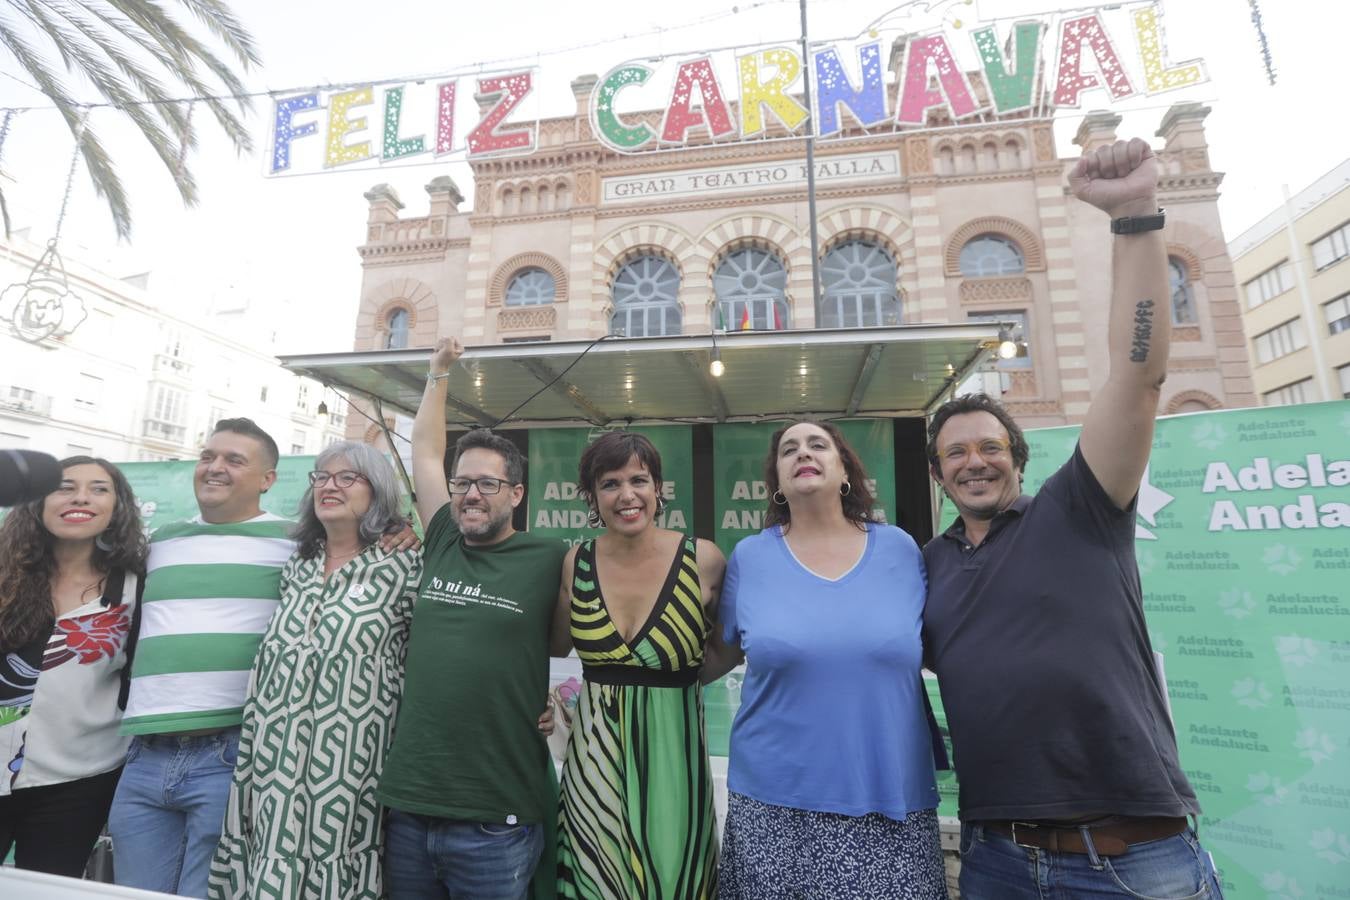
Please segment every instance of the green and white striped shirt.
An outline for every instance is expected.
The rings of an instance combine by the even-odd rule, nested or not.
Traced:
[[[157,734],[240,725],[250,671],[262,637],[279,603],[281,569],[297,547],[287,534],[293,522],[265,512],[257,517],[240,523],[210,524],[198,518],[163,526],[152,534],[138,640],[135,652],[129,698],[122,726],[123,734]]]

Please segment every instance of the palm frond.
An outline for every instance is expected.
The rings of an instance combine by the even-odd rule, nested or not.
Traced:
[[[129,117],[169,172],[185,204],[197,202],[197,185],[184,157],[198,145],[198,137],[182,97],[203,102],[240,153],[252,150],[252,139],[240,115],[253,107],[237,72],[260,64],[253,38],[223,0],[176,0],[179,6],[198,21],[234,62],[226,63],[213,48],[188,31],[156,0],[0,0],[0,9],[9,8],[51,43],[49,48],[36,49],[27,32],[0,11],[0,43],[58,109],[72,133],[79,137],[79,150],[98,194],[108,203],[119,237],[130,236],[131,220],[127,196],[106,150],[86,121],[87,102],[80,102],[48,63],[48,55],[90,83],[105,102]],[[215,88],[202,77],[201,68],[220,84]],[[4,198],[0,194],[0,218],[4,213]]]
[[[250,65],[260,65],[261,61],[251,36],[227,5],[216,0],[178,0],[181,4],[188,8],[208,29],[229,47],[247,71]]]

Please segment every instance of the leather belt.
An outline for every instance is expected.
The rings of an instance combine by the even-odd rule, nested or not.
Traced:
[[[1085,826],[1091,836],[1093,846],[1099,856],[1119,856],[1127,852],[1130,845],[1172,837],[1183,832],[1189,825],[1185,817],[1141,817],[1124,819],[1107,824]],[[1088,854],[1089,850],[1078,827],[1062,823],[1019,821],[984,821],[979,823],[988,831],[1012,839],[1018,846],[1057,852]]]

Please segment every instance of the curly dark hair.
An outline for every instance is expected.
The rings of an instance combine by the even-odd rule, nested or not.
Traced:
[[[649,470],[656,487],[658,499],[658,511],[665,506],[660,496],[663,482],[660,455],[650,440],[640,433],[627,431],[611,431],[600,436],[584,450],[579,460],[578,491],[588,505],[592,523],[598,523],[600,519],[595,497],[596,481],[605,473],[621,469],[634,457]]]
[[[52,631],[55,617],[50,592],[51,581],[57,573],[53,538],[42,523],[44,497],[14,508],[0,526],[0,653],[13,651]],[[97,571],[105,574],[120,569],[144,576],[147,553],[147,542],[133,491],[124,474],[114,465],[104,459],[86,456],[71,456],[60,461],[62,472],[77,465],[96,464],[107,472],[113,484],[116,502],[111,521],[94,546],[92,562]]]
[[[837,426],[830,422],[811,419],[799,419],[787,423],[773,433],[765,463],[765,479],[769,494],[767,511],[764,521],[766,527],[777,525],[790,526],[791,510],[789,505],[775,503],[773,498],[780,488],[777,471],[778,451],[783,435],[791,428],[801,424],[815,425],[827,433],[835,445],[844,466],[850,491],[840,497],[844,517],[862,529],[873,519],[874,498],[868,486],[866,473],[860,459]]]
[[[993,416],[1003,425],[1009,436],[1010,450],[1017,473],[1023,473],[1029,459],[1029,446],[1021,429],[1002,403],[981,392],[960,396],[941,405],[935,412],[929,424],[926,451],[931,471],[938,475],[942,475],[937,448],[937,439],[945,423],[955,415],[979,412],[986,412]]]

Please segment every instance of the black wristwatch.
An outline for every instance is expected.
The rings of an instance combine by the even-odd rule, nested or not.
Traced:
[[[1140,216],[1131,216],[1112,219],[1110,226],[1111,233],[1116,235],[1133,234],[1162,229],[1165,224],[1165,211],[1162,207],[1155,214]]]

